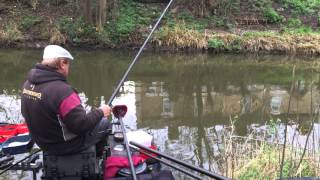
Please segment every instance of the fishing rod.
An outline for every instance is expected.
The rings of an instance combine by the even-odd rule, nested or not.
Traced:
[[[112,106],[112,102],[123,84],[132,68],[137,61],[140,55],[145,47],[147,43],[158,26],[160,22],[169,8],[173,1],[174,0],[170,0],[170,1],[166,7],[163,11],[161,15],[154,26],[153,27],[151,31],[141,47],[140,48],[134,59],[130,65],[127,70],[124,74],[122,78],[119,82],[116,88],[110,98],[107,104],[111,107]],[[131,156],[131,155],[128,142],[127,139],[124,125],[122,121],[122,118],[119,118],[118,120],[121,126],[122,132],[124,137],[124,141],[127,153],[131,171],[133,179],[135,180],[137,179],[136,175],[135,170]]]
[[[149,148],[145,146],[132,141],[131,140],[130,144],[142,149],[149,152],[160,156],[164,158],[172,161],[178,164],[182,165],[198,172],[206,175],[212,178],[219,180],[230,180],[229,178],[225,177],[222,176],[211,172],[202,168],[192,165],[189,164],[185,162],[175,158],[169,156],[160,152]]]
[[[34,152],[25,157],[17,162],[11,165],[6,168],[1,172],[0,171],[0,175],[1,175],[12,168],[13,167],[17,165],[22,162],[28,158],[41,151],[43,150],[39,149]]]

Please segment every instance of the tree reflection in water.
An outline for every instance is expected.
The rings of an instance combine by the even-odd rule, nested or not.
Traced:
[[[285,64],[280,63],[282,56],[253,57],[228,55],[178,54],[162,54],[146,53],[140,60],[129,76],[124,87],[115,100],[115,104],[127,104],[130,110],[124,120],[128,129],[144,129],[152,133],[161,151],[193,164],[231,177],[236,164],[229,161],[244,152],[248,152],[262,141],[269,143],[283,143],[285,115],[288,106],[289,92],[291,84],[291,66],[298,61],[290,61]],[[114,51],[75,51],[76,60],[71,64],[71,75],[69,80],[81,94],[81,98],[88,109],[98,106],[110,96],[114,87],[126,69],[132,56],[133,52]],[[11,51],[0,51],[0,86],[2,94],[0,96],[0,112],[4,120],[15,123],[21,121],[19,98],[19,88],[24,80],[27,72],[40,57],[41,51]],[[314,84],[311,88],[311,80],[319,82],[319,78],[312,77],[310,69],[314,67],[303,62],[296,71],[296,77],[295,90],[292,95],[291,106],[288,116],[290,123],[288,127],[288,142],[296,147],[304,145],[312,117],[311,109],[318,109],[320,102],[319,83]],[[318,150],[320,135],[319,122],[315,123],[307,148]],[[230,139],[234,140],[232,144],[228,143]],[[184,176],[176,172],[183,180]],[[233,147],[227,153],[228,147]]]

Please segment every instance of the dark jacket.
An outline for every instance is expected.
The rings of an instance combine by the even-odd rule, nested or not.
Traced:
[[[37,64],[34,69],[31,69],[28,75],[27,81],[23,84],[21,95],[21,110],[29,129],[31,135],[33,139],[39,146],[43,150],[53,154],[68,154],[80,151],[83,146],[85,135],[90,132],[103,117],[103,112],[99,109],[95,109],[87,113],[81,104],[80,99],[76,91],[66,82],[66,78],[61,74],[57,72],[53,69],[43,65]]]

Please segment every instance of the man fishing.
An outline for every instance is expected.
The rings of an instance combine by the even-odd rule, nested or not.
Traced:
[[[107,134],[106,130],[109,124],[106,117],[110,115],[111,109],[108,105],[103,105],[97,109],[93,109],[87,113],[81,104],[81,102],[76,90],[71,87],[66,80],[68,76],[70,63],[74,59],[70,53],[65,49],[56,45],[47,45],[44,50],[42,62],[36,64],[34,68],[29,71],[27,79],[23,85],[21,95],[21,110],[29,129],[32,138],[42,150],[54,155],[62,155],[80,152],[95,144],[102,144],[103,140]],[[103,146],[99,145],[97,151],[97,156],[102,156],[102,150]]]

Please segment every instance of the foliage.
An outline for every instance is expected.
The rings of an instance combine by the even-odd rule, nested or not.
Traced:
[[[8,42],[12,42],[22,40],[23,38],[22,32],[18,29],[18,25],[14,22],[9,22],[2,31],[0,28],[0,41]]]
[[[320,0],[281,0],[284,5],[292,8],[299,13],[304,14],[310,14],[315,12],[315,11],[320,9]]]
[[[296,28],[296,32],[301,34],[312,33],[313,31],[313,29],[309,26],[305,26],[301,27],[297,29]]]
[[[221,50],[225,49],[226,46],[224,42],[220,39],[216,38],[211,38],[213,39],[209,39],[208,44],[208,48],[212,48],[217,50]]]
[[[117,42],[121,41],[128,38],[128,37],[138,29],[143,27],[144,28],[151,26],[152,21],[158,16],[158,12],[154,9],[147,9],[140,3],[135,2],[131,0],[123,0],[121,1],[120,2],[120,8],[119,15],[117,18],[116,22],[111,22],[106,24],[105,27],[105,33],[109,34],[111,40],[116,43]]]
[[[280,165],[279,158],[279,154],[281,153],[281,149],[274,147],[270,145],[263,145],[259,151],[258,149],[258,153],[256,157],[250,160],[245,166],[239,167],[240,168],[237,173],[238,179],[242,180],[259,179],[277,179],[279,176]],[[304,159],[301,165],[299,170],[299,174],[295,174],[295,176],[304,177],[308,177],[317,175],[314,169],[309,161]],[[293,165],[293,161],[288,157],[284,160],[283,173],[284,178],[292,176],[292,172],[296,170]],[[287,150],[286,154],[290,154],[290,150]]]
[[[80,43],[79,42],[82,37],[83,39],[90,38],[94,38],[96,35],[95,27],[92,26],[86,23],[83,19],[84,18],[79,18],[75,19],[66,17],[63,17],[58,21],[57,26],[60,32],[64,33],[70,38],[72,42],[76,43]]]
[[[301,20],[297,18],[289,18],[287,21],[287,26],[290,28],[296,28],[301,26],[302,24]]]
[[[297,28],[286,28],[282,29],[285,30],[283,31],[289,34],[308,34],[317,33],[309,26],[301,26]]]
[[[271,119],[269,123],[270,125],[269,124],[268,134],[273,135],[275,135],[277,131],[277,128],[281,122],[280,118],[279,120],[278,118],[276,121],[273,119]]]
[[[282,21],[283,17],[282,17],[272,8],[267,8],[264,12],[265,17],[272,23],[278,23]]]
[[[185,10],[178,14],[177,19],[179,21],[180,21],[184,22],[179,24],[184,24],[187,29],[194,29],[200,31],[204,30],[207,27],[208,23],[209,20],[205,18],[197,19],[189,12]]]
[[[41,22],[42,20],[42,18],[37,16],[27,16],[23,18],[21,22],[20,27],[23,31],[27,31],[28,30],[33,26]]]

